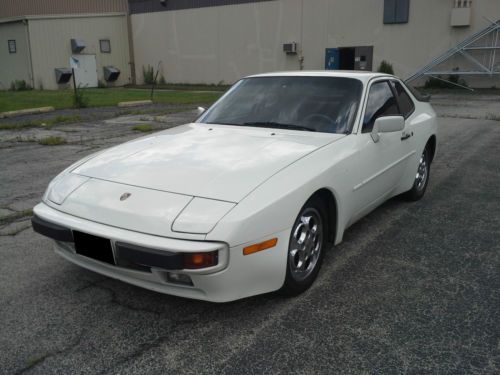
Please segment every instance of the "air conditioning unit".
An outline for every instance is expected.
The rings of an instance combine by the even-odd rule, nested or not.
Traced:
[[[470,26],[471,22],[471,14],[472,0],[454,0],[453,7],[451,15],[450,25],[453,27],[459,27]]]
[[[297,54],[297,43],[295,42],[290,42],[292,43],[287,43],[283,44],[283,51],[287,54]]]

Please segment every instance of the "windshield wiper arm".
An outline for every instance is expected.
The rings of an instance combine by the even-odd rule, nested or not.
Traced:
[[[317,130],[310,128],[304,126],[292,124],[287,124],[268,121],[270,122],[245,122],[244,125],[258,127],[267,127],[272,128],[289,129],[294,130],[309,131],[313,132]]]

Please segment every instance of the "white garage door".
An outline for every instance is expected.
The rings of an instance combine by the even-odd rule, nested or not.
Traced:
[[[75,78],[77,87],[97,87],[98,85],[97,68],[95,55],[78,55],[76,56],[72,56],[73,61],[75,61],[77,66],[78,66],[75,70]]]

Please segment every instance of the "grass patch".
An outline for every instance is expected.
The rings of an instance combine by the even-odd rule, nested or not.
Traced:
[[[488,113],[486,116],[486,118],[487,120],[500,121],[500,115],[497,115],[492,113]]]
[[[62,145],[67,143],[65,138],[58,136],[49,136],[47,137],[42,138],[37,142],[41,145],[51,146]]]
[[[0,225],[11,223],[17,220],[33,216],[33,210],[31,209],[26,209],[28,210],[24,210],[16,212],[10,215],[4,217],[0,217]]]
[[[132,128],[132,130],[146,133],[147,132],[151,132],[155,130],[156,130],[156,128],[149,124],[140,124],[142,125],[137,125]]]
[[[71,116],[67,116],[61,115],[53,118],[41,120],[32,120],[15,123],[6,123],[0,124],[0,130],[19,130],[33,128],[50,128],[53,126],[60,124],[77,122],[81,120],[81,116],[77,115]]]
[[[56,90],[52,91],[48,90],[41,91],[37,90],[29,91],[0,91],[0,112],[11,111],[30,108],[52,106],[57,109],[73,108],[73,90]],[[150,99],[150,92],[146,90],[119,88],[93,89],[81,89],[88,100],[88,107],[116,106],[119,102],[126,101],[145,100]],[[212,103],[218,99],[222,94],[222,92],[193,92],[193,90],[177,90],[175,91],[157,91],[154,95],[154,102],[158,103],[173,104],[187,104]]]
[[[34,137],[23,137],[19,136],[14,140],[17,142],[22,142],[33,143],[39,141]]]
[[[67,115],[59,115],[54,118],[47,121],[46,122],[45,120],[46,126],[52,126],[57,124],[78,122],[82,119],[80,115],[71,115],[73,116]]]
[[[155,85],[155,89],[186,91],[217,91],[224,92],[228,90],[232,85],[216,84],[177,84],[167,83],[163,84],[159,83],[159,84]],[[149,90],[151,89],[151,85],[129,85],[126,87],[130,88],[143,89]]]

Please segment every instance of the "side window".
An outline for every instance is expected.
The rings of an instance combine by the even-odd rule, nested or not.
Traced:
[[[8,50],[10,54],[17,53],[17,51],[16,40],[8,40]]]
[[[409,9],[410,7],[409,0],[384,0],[384,24],[395,24],[408,23],[409,15]]]
[[[100,45],[100,49],[101,53],[111,53],[111,49],[110,40],[108,39],[102,39],[100,40],[99,41]]]
[[[372,131],[375,120],[380,117],[395,115],[400,115],[396,100],[389,85],[385,80],[380,82],[377,82],[372,85],[369,92],[366,109],[364,117],[362,132],[367,133]]]
[[[405,119],[409,117],[413,113],[415,106],[412,100],[406,91],[403,87],[402,84],[396,81],[391,81],[391,84],[395,90],[397,97],[398,102],[401,112]]]

